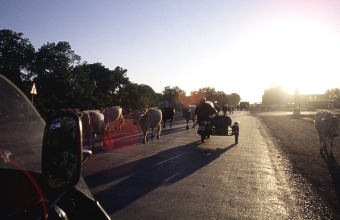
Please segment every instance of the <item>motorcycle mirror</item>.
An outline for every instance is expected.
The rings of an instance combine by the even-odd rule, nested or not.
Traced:
[[[42,152],[42,173],[47,184],[54,189],[63,189],[74,186],[78,183],[81,174],[82,156],[82,136],[81,123],[79,118],[75,113],[69,112],[59,112],[52,115],[47,118],[44,132]]]

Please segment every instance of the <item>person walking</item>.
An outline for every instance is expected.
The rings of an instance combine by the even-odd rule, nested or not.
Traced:
[[[232,128],[232,135],[234,135],[235,139],[235,143],[238,144],[239,130],[239,122],[234,122],[234,123],[231,128]]]

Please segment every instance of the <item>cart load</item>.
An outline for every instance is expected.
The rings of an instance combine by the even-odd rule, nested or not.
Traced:
[[[231,130],[232,120],[229,116],[223,115],[218,115],[211,118],[212,125],[215,127],[215,131],[214,135],[223,136],[227,136],[231,135]]]

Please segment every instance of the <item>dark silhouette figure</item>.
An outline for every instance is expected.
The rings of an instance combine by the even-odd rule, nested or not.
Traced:
[[[236,144],[238,143],[239,131],[239,123],[237,122],[233,122],[235,123],[231,126],[232,130],[232,136],[233,134],[235,138],[235,142]]]

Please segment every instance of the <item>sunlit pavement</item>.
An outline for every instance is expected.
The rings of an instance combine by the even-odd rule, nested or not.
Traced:
[[[304,207],[297,206],[293,188],[288,181],[285,171],[290,170],[289,166],[268,138],[257,118],[248,112],[236,112],[231,116],[234,121],[239,121],[240,125],[239,143],[235,145],[233,136],[213,136],[202,145],[196,132],[198,128],[186,130],[184,121],[177,120],[171,129],[167,123],[167,128],[163,130],[160,139],[154,139],[145,144],[141,144],[141,140],[137,133],[131,133],[129,145],[117,147],[110,150],[102,150],[99,145],[95,154],[88,162],[83,169],[85,178],[95,196],[113,219],[317,219],[321,217]]]

